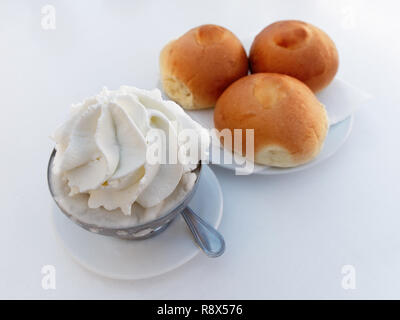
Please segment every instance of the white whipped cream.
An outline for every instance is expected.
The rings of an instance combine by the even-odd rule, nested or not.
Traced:
[[[124,215],[130,216],[133,208],[137,208],[141,212],[160,212],[167,199],[171,208],[171,199],[182,199],[182,191],[189,192],[195,181],[192,171],[199,160],[207,157],[203,152],[209,144],[209,137],[207,131],[194,121],[175,102],[163,100],[158,89],[149,91],[123,85],[119,90],[111,91],[104,89],[100,94],[72,107],[70,118],[53,135],[57,151],[54,161],[53,173],[64,181],[69,188],[68,196],[75,199],[84,195],[89,208],[94,209],[101,207],[111,212],[120,209]],[[182,130],[189,129],[196,133],[200,142],[199,146],[198,159],[192,159],[191,164],[173,163],[151,163],[146,155],[150,145],[148,134],[153,129],[164,130],[168,141],[177,141],[178,149],[183,142],[176,138]],[[163,147],[169,150],[168,142]],[[180,197],[174,196],[174,192],[180,194]]]

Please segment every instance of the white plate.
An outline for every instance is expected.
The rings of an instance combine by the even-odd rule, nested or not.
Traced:
[[[342,146],[349,136],[351,131],[354,118],[354,112],[371,98],[372,96],[336,77],[328,87],[321,92],[317,94],[318,99],[325,105],[328,115],[330,126],[323,148],[318,156],[312,161],[304,165],[292,168],[278,168],[254,164],[254,168],[251,173],[264,175],[289,173],[303,170],[312,167],[317,164],[333,155]],[[213,139],[211,147],[211,154],[221,154],[213,159],[210,155],[210,162],[225,168],[232,170],[239,170],[243,173],[247,170],[241,170],[244,159],[238,155],[234,156],[239,160],[236,163],[234,158],[232,163],[224,163],[224,153],[229,151],[224,149],[220,144],[217,139]],[[214,123],[213,118],[214,108],[209,109],[197,110],[185,110],[194,120],[198,122],[204,127],[208,129],[214,129]],[[164,99],[169,99],[162,90],[161,80],[158,80],[158,88],[162,91]]]
[[[153,277],[170,271],[182,265],[192,259],[200,250],[194,241],[190,232],[183,219],[180,215],[173,221],[167,229],[160,234],[150,239],[133,241],[123,240],[95,234],[87,231],[77,225],[67,218],[59,209],[54,206],[53,215],[53,220],[57,236],[70,254],[77,262],[89,270],[108,278],[132,280]],[[223,204],[221,188],[215,174],[208,166],[204,165],[198,188],[190,203],[190,207],[200,216],[217,229],[220,224],[223,212]]]
[[[290,173],[303,170],[311,167],[327,159],[340,149],[349,136],[352,129],[353,119],[354,112],[367,101],[372,97],[370,95],[340,79],[335,78],[330,85],[317,95],[318,99],[325,105],[328,115],[330,126],[323,148],[318,156],[312,161],[304,165],[292,168],[278,168],[254,164],[254,168],[249,173],[266,175]],[[241,170],[244,159],[238,155],[234,155],[238,160],[238,162],[228,163],[224,163],[224,153],[229,151],[224,149],[220,144],[217,139],[213,139],[211,147],[211,154],[221,154],[213,158],[210,155],[210,162],[228,169],[246,174],[246,170]],[[208,129],[214,128],[214,123],[213,118],[214,108],[209,109],[197,110],[185,110],[194,120],[198,122],[204,127]],[[158,87],[163,93],[164,98],[169,99],[162,90],[161,80],[159,80]]]

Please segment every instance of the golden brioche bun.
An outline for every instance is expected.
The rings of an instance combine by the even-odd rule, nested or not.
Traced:
[[[217,102],[214,113],[214,123],[217,130],[230,129],[232,133],[234,129],[254,129],[254,159],[246,152],[250,147],[246,146],[246,135],[244,130],[242,136],[242,142],[243,150],[234,150],[257,163],[277,167],[291,167],[300,165],[309,161],[319,154],[328,130],[328,121],[325,109],[310,89],[302,82],[292,77],[280,74],[264,73],[258,73],[241,78],[228,87],[220,97]]]
[[[333,80],[338,68],[338,53],[334,43],[328,35],[320,29],[310,24],[300,21],[289,20],[276,22],[268,26],[259,33],[255,38],[251,47],[249,59],[252,73],[264,72],[279,73],[289,75],[298,79],[305,83],[312,91],[317,92],[321,90],[325,87]]]
[[[164,47],[160,55],[160,69],[163,88],[167,95],[186,109],[200,109],[214,107],[217,100],[224,90],[234,81],[248,74],[248,61],[246,53],[241,43],[233,33],[222,27],[215,25],[203,25],[190,30],[179,38],[171,42]]]

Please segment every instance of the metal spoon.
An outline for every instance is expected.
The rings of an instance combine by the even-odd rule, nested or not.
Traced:
[[[225,243],[224,239],[220,233],[191,210],[188,206],[181,213],[184,219],[192,233],[195,241],[207,256],[212,257],[217,257],[223,254],[225,250]]]

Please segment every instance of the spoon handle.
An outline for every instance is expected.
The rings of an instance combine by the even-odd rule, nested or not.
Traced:
[[[188,226],[192,233],[196,242],[206,255],[210,257],[217,257],[223,254],[225,250],[225,243],[224,239],[220,233],[191,210],[188,206],[181,213]]]

